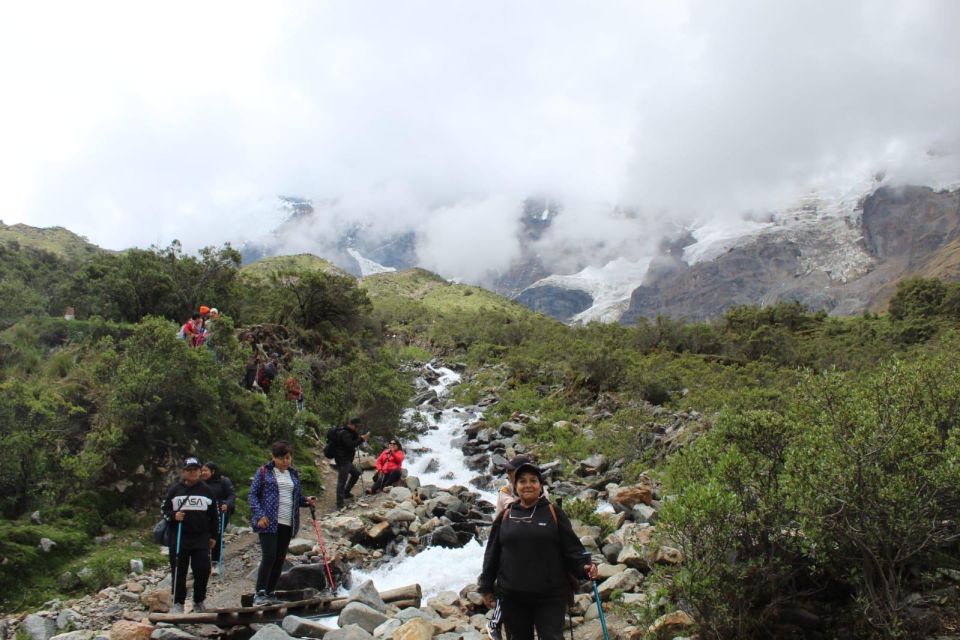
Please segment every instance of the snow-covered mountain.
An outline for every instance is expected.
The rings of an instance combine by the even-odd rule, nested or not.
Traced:
[[[480,283],[535,310],[570,323],[632,321],[664,315],[694,319],[714,317],[735,304],[767,304],[782,300],[796,300],[834,314],[852,314],[883,305],[899,278],[913,274],[960,277],[960,265],[940,254],[960,236],[960,181],[928,187],[891,187],[880,177],[872,177],[840,191],[817,191],[768,213],[734,218],[695,220],[683,226],[660,227],[661,240],[645,253],[614,239],[578,245],[556,241],[568,212],[563,204],[544,198],[529,198],[518,207],[516,251],[508,267],[490,268],[490,278]],[[294,241],[298,250],[317,253],[357,276],[419,266],[417,230],[404,228],[388,233],[370,223],[352,224],[333,234],[307,199],[283,198],[283,204],[290,212],[288,220],[263,242],[243,248],[247,258],[269,255]],[[488,247],[470,246],[463,250],[483,254]],[[619,247],[631,255],[610,255]]]

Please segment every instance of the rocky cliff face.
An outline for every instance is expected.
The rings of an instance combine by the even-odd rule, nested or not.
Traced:
[[[908,187],[899,189],[882,188],[865,198],[860,208],[846,216],[822,218],[815,215],[776,226],[732,248],[712,260],[689,265],[677,259],[648,273],[647,280],[634,291],[622,321],[628,323],[661,315],[698,320],[720,315],[729,307],[740,304],[768,304],[795,299],[813,308],[841,316],[884,307],[898,280],[911,275],[936,275],[950,278],[960,274],[960,259],[953,258],[960,240],[960,191],[936,192],[926,187]]]

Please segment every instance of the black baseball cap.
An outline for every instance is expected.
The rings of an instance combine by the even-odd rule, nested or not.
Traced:
[[[532,464],[533,462],[531,457],[526,455],[517,455],[508,461],[505,466],[505,470],[510,471],[516,471],[519,466],[523,464]]]
[[[201,468],[202,466],[198,458],[190,456],[192,457],[188,457],[184,460],[183,467],[184,469],[193,468]]]
[[[519,478],[523,471],[531,471],[536,474],[542,485],[543,483],[543,476],[540,468],[532,462],[523,462],[518,465],[515,470],[515,478]]]

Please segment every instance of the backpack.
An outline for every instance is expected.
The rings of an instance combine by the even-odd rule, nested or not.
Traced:
[[[340,449],[340,434],[345,427],[340,426],[334,426],[329,429],[326,434],[326,444],[323,450],[323,455],[330,460],[335,458]]]
[[[152,535],[155,542],[162,545],[168,545],[168,540],[167,540],[170,527],[168,521],[162,518],[154,527]]]

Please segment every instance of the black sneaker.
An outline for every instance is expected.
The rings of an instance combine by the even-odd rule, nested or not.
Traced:
[[[502,640],[502,638],[499,624],[498,624],[491,620],[487,622],[486,629],[490,640]]]
[[[263,606],[273,604],[270,597],[266,591],[261,590],[257,592],[254,598],[253,602],[253,606]]]

